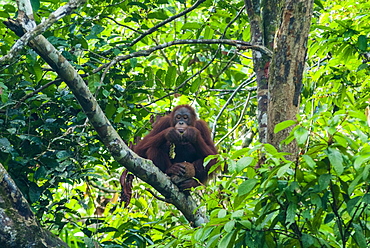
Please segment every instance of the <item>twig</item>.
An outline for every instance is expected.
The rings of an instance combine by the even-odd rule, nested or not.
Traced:
[[[255,79],[253,80],[254,76],[255,78],[255,73],[253,73],[250,78],[249,78],[243,82],[239,85],[228,99],[219,113],[216,117],[212,128],[212,135],[213,139],[215,137],[217,122],[220,117],[230,102],[234,97],[239,90],[245,86],[255,81]]]
[[[151,189],[147,188],[146,189],[147,191],[153,195],[153,197],[154,197],[159,200],[162,201],[166,202],[167,203],[171,203],[171,202],[164,198],[157,196]]]
[[[132,58],[149,56],[152,53],[158,50],[166,48],[171,46],[189,44],[221,44],[235,46],[240,50],[254,49],[264,53],[269,56],[272,56],[272,51],[267,48],[263,46],[251,44],[252,43],[239,40],[219,39],[188,39],[186,40],[176,40],[156,46],[148,49],[135,52],[127,55],[115,57],[112,61],[101,66],[94,70],[93,73],[97,73],[105,68],[105,70],[101,78],[101,82],[103,81],[110,67],[114,66],[116,64],[121,61],[125,61]]]
[[[246,102],[244,105],[243,109],[240,115],[240,117],[238,121],[231,130],[218,141],[217,141],[215,145],[216,147],[228,136],[238,127],[242,120],[244,116],[245,112],[250,100],[251,92],[249,92],[248,95]]]
[[[51,85],[54,84],[64,81],[61,79],[57,79],[52,81],[51,81],[47,83],[39,88],[32,92],[27,94],[21,98],[13,108],[14,109],[15,109],[19,108],[22,103],[29,98],[30,98],[39,92],[40,92]]]

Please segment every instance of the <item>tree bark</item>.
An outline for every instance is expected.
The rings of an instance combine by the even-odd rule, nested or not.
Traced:
[[[273,48],[275,33],[280,22],[281,11],[281,7],[282,0],[272,0],[268,1],[252,0],[245,0],[246,10],[250,21],[251,37],[251,43],[265,47],[272,51]],[[259,140],[262,143],[267,143],[268,117],[268,87],[269,69],[271,57],[266,54],[256,50],[253,50],[253,67],[256,74],[257,86],[257,99],[258,103],[257,110],[257,116]]]
[[[0,165],[0,243],[2,248],[38,247],[68,247],[68,245],[48,231],[41,228],[27,202],[18,188],[1,163]]]
[[[313,9],[313,0],[287,0],[283,11],[281,23],[276,35],[273,55],[269,71],[269,82],[268,121],[268,130],[267,141],[281,151],[291,153],[293,157],[298,151],[297,143],[293,141],[288,144],[281,142],[287,138],[293,127],[293,126],[274,134],[274,128],[276,124],[286,120],[296,120],[296,116],[299,111],[301,87],[302,87],[302,77],[306,58],[308,37]]]

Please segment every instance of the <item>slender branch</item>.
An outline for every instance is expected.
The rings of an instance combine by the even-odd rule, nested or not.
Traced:
[[[198,0],[193,6],[183,11],[176,15],[172,16],[158,24],[148,30],[142,34],[132,42],[131,42],[130,46],[132,46],[138,42],[146,36],[154,32],[159,29],[159,28],[176,19],[190,12],[196,8],[202,3],[206,1],[204,0]]]
[[[240,117],[238,121],[231,130],[218,141],[217,141],[215,145],[216,147],[227,137],[239,126],[244,116],[245,112],[250,100],[251,92],[249,92],[247,99],[245,103],[242,111],[240,115]]]
[[[136,32],[137,33],[143,34],[144,33],[131,27],[127,25],[122,24],[118,22],[113,18],[109,16],[101,16],[104,18],[110,19],[112,21],[116,24],[120,26],[124,27],[131,30],[132,31]]]
[[[51,81],[42,86],[34,91],[23,96],[13,108],[14,109],[15,109],[19,108],[22,103],[29,98],[30,98],[48,87],[53,84],[58,83],[64,81],[60,79],[56,79],[56,80]]]
[[[158,45],[148,49],[135,52],[127,55],[115,57],[112,61],[101,66],[94,70],[93,73],[96,73],[100,71],[105,68],[105,70],[100,80],[103,81],[110,67],[114,66],[116,64],[121,61],[125,61],[132,58],[149,56],[152,53],[158,50],[166,48],[171,46],[189,44],[221,44],[235,46],[240,50],[254,49],[264,53],[271,57],[272,55],[272,51],[263,46],[251,44],[252,43],[239,40],[219,39],[189,39],[185,40],[176,40],[166,43]]]
[[[253,72],[252,76],[243,82],[237,87],[233,93],[228,99],[226,103],[225,103],[223,107],[220,111],[218,115],[216,116],[212,129],[212,135],[213,139],[215,137],[217,122],[218,120],[221,116],[223,112],[234,97],[239,90],[245,86],[255,81],[255,78],[254,80],[252,79],[256,76],[255,75]]]

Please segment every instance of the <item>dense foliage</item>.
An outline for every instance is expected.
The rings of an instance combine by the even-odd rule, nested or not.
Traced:
[[[228,164],[229,172],[194,193],[209,215],[210,222],[201,228],[193,229],[175,207],[155,199],[141,180],[135,180],[134,198],[127,210],[119,202],[119,177],[122,170],[105,149],[68,88],[36,53],[26,48],[16,60],[0,69],[0,161],[7,169],[33,208],[42,225],[58,235],[72,247],[93,247],[97,242],[104,247],[236,247],[367,247],[370,243],[370,210],[369,175],[370,167],[369,116],[364,115],[370,100],[369,38],[370,28],[370,4],[367,0],[353,1],[316,1],[310,36],[300,115],[297,122],[287,121],[276,126],[276,132],[294,124],[298,124],[286,142],[296,139],[301,150],[298,161],[289,161],[271,145],[258,143],[256,136],[256,98],[251,51],[238,50],[233,46],[212,44],[185,44],[167,47],[148,54],[124,57],[174,40],[187,39],[226,39],[249,40],[248,18],[243,9],[245,1],[205,1],[194,10],[152,31],[154,26],[192,6],[194,1],[179,0],[103,1],[91,0],[77,12],[60,20],[43,34],[71,62],[83,77],[123,139],[128,143],[144,135],[151,126],[151,117],[163,113],[179,103],[189,103],[195,106],[200,117],[206,120],[214,130],[220,153],[220,161]],[[61,5],[59,0],[42,1],[32,0],[38,23]],[[0,49],[2,57],[7,54],[18,37],[0,23]],[[17,7],[14,2],[1,0],[0,21],[16,17]],[[123,57],[111,67],[106,65],[117,56]],[[259,163],[262,153],[266,159],[264,163]],[[240,91],[234,90],[242,84]]]

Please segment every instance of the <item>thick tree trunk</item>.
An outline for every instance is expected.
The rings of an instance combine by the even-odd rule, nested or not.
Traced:
[[[259,0],[245,0],[246,10],[250,20],[251,38],[251,43],[267,47],[268,49],[273,50],[274,39],[275,33],[280,23],[281,9],[281,4],[282,0],[261,1]],[[253,52],[253,59],[254,69],[257,79],[257,92],[258,100],[257,115],[258,125],[259,141],[262,143],[267,143],[268,117],[268,87],[269,67],[271,58],[267,55],[255,50]]]
[[[5,248],[12,247],[16,248],[25,247],[35,248],[50,247],[69,247],[65,243],[51,233],[41,228],[27,202],[18,188],[1,163],[0,165],[0,247]]]
[[[306,59],[307,43],[313,8],[313,0],[287,0],[283,11],[281,23],[276,35],[273,55],[269,71],[269,91],[268,114],[268,132],[267,141],[276,147],[281,151],[292,153],[293,157],[297,153],[298,149],[296,142],[291,142],[290,144],[280,143],[287,138],[293,127],[291,127],[274,134],[274,128],[276,124],[286,120],[295,120],[299,110],[301,86],[302,86],[302,76]]]

